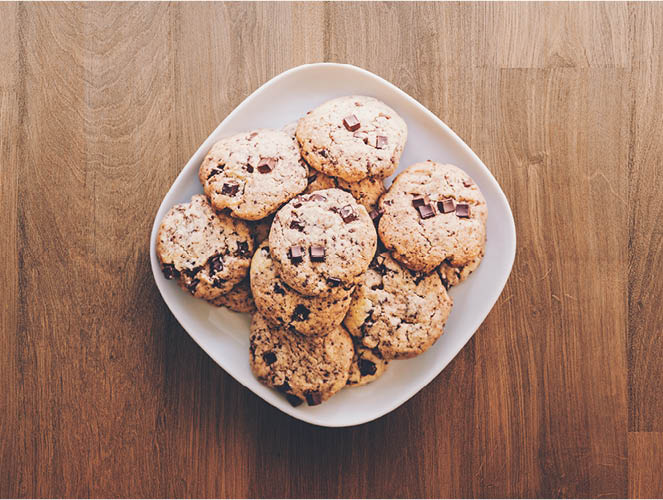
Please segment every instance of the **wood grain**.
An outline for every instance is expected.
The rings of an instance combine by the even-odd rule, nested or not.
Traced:
[[[663,256],[661,181],[663,90],[663,6],[619,3],[534,4],[522,3],[278,3],[2,4],[0,10],[0,272],[3,285],[0,328],[0,497],[640,497],[661,495],[663,408],[662,280]],[[220,369],[182,330],[160,298],[149,269],[149,229],[159,203],[186,161],[222,118],[262,83],[292,66],[325,60],[357,64],[388,79],[423,103],[450,125],[488,165],[506,192],[515,214],[519,244],[513,273],[498,303],[474,337],[442,374],[406,404],[376,422],[348,429],[323,429],[295,421],[248,392]]]

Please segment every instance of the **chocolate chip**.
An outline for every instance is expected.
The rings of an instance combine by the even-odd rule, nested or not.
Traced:
[[[298,208],[302,206],[301,198],[299,196],[295,198],[294,198],[293,202],[293,206],[294,208]]]
[[[254,170],[253,166],[249,164],[247,164],[246,167],[246,169],[248,173],[252,173]]]
[[[223,279],[216,277],[218,278],[215,278],[212,284],[213,287],[217,288],[221,288],[224,283],[226,283],[227,280]]]
[[[292,315],[292,321],[304,321],[308,319],[310,312],[308,308],[301,304],[298,304],[295,308]]]
[[[250,253],[248,245],[248,242],[237,242],[237,248],[238,246],[237,252],[238,256],[243,257],[250,257]]]
[[[270,158],[261,158],[259,163],[257,167],[259,172],[263,174],[269,173],[273,170],[276,163],[276,159],[274,158],[268,157]]]
[[[228,182],[223,184],[222,190],[221,194],[226,195],[232,196],[236,195],[239,189],[239,184],[235,182]]]
[[[373,221],[375,221],[381,217],[384,213],[384,210],[382,209],[375,209],[375,208],[370,210],[369,215]]]
[[[433,208],[430,204],[426,204],[418,207],[419,214],[422,219],[426,219],[434,216],[435,212]]]
[[[326,149],[322,149],[317,152],[322,156],[322,157],[327,158],[327,151]]]
[[[358,219],[358,216],[354,209],[351,205],[347,205],[340,209],[340,215],[343,220],[345,223],[349,223]]]
[[[304,392],[304,393],[307,403],[309,406],[313,406],[321,404],[322,400],[322,396],[320,392],[308,390]]]
[[[346,116],[343,120],[343,124],[347,130],[353,132],[359,129],[360,127],[360,123],[357,117],[353,114],[352,115]]]
[[[200,281],[199,279],[194,279],[194,280],[190,282],[187,286],[188,289],[192,295],[195,294],[196,288]]]
[[[426,205],[430,203],[429,197],[426,195],[422,195],[424,196],[418,196],[413,199],[412,204],[414,208],[418,208],[424,205]]]
[[[164,264],[162,267],[162,271],[166,279],[170,280],[179,276],[179,273],[173,264]]]
[[[222,271],[224,267],[222,257],[221,255],[217,254],[210,259],[210,268],[213,274]]]
[[[279,294],[280,295],[285,295],[286,292],[285,291],[278,283],[275,283],[273,288],[275,293]]]
[[[362,132],[358,131],[353,134],[353,137],[361,139],[366,145],[368,142],[368,135],[364,132]]]
[[[376,148],[378,149],[382,149],[386,147],[388,143],[388,141],[387,137],[378,135],[377,137],[376,135]]]
[[[285,396],[289,403],[294,407],[301,405],[303,401],[299,398],[298,397],[291,394],[286,394]]]
[[[439,211],[446,214],[455,210],[455,204],[453,199],[444,199],[446,200],[438,201],[438,203],[437,203]]]
[[[326,201],[326,197],[322,195],[317,193],[313,193],[309,198],[310,201]]]
[[[460,203],[456,205],[456,215],[461,218],[469,218],[470,216],[470,209],[469,204],[461,203]]]
[[[208,180],[212,177],[221,173],[222,173],[222,171],[225,166],[224,164],[219,164],[217,167],[213,168],[207,178]]]
[[[303,261],[304,250],[302,246],[296,245],[289,248],[288,252],[288,256],[293,264],[297,264]]]
[[[473,185],[472,181],[470,180],[465,179],[464,181],[463,179],[463,184],[465,187],[469,187]]]
[[[340,285],[341,284],[341,280],[337,278],[331,277],[326,280],[329,287],[336,287]]]
[[[374,362],[361,358],[359,358],[358,362],[358,366],[361,376],[373,375],[377,372],[377,368]]]
[[[267,365],[271,365],[273,363],[277,360],[277,357],[274,352],[268,351],[262,355],[264,361]]]
[[[292,389],[291,388],[287,380],[281,385],[280,386],[276,386],[276,389],[281,392],[286,393],[290,391]]]
[[[383,283],[379,283],[379,284],[371,286],[371,290],[382,290],[384,289],[384,285]]]
[[[299,231],[303,231],[305,226],[304,222],[296,219],[295,219],[291,221],[290,226],[291,229],[295,229]]]
[[[314,262],[321,262],[325,260],[325,248],[322,246],[316,245],[312,245],[309,250],[310,254],[311,261]]]

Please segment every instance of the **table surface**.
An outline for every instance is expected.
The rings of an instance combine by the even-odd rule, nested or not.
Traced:
[[[3,4],[0,5],[0,267],[0,497],[145,496],[271,496],[615,497],[663,495],[663,223],[663,119],[663,4],[559,4]],[[366,68],[399,86],[443,119],[485,162],[502,186],[514,210],[519,246],[513,272],[500,300],[474,337],[439,377],[406,404],[377,421],[354,428],[322,429],[289,418],[237,384],[190,339],[163,304],[150,272],[148,238],[158,204],[185,163],[214,127],[243,99],[268,79],[293,66],[318,61],[348,62]]]

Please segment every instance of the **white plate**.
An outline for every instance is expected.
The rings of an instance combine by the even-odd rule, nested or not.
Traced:
[[[165,197],[157,213],[151,235],[151,264],[156,283],[167,305],[186,331],[231,376],[269,403],[295,418],[317,425],[335,427],[356,425],[376,419],[401,405],[434,379],[469,340],[495,304],[509,276],[515,256],[516,240],[514,221],[507,199],[492,174],[475,154],[451,129],[414,99],[387,81],[365,70],[349,65],[320,63],[296,67],[277,76],[259,88],[230,113],[205,141],[183,169]],[[400,170],[415,162],[429,159],[456,164],[467,171],[483,192],[489,209],[486,252],[482,264],[465,282],[450,291],[455,303],[443,335],[433,347],[417,358],[392,362],[384,376],[368,386],[344,389],[322,405],[292,407],[281,394],[260,384],[250,372],[248,357],[250,316],[214,307],[179,289],[175,282],[166,280],[162,274],[155,251],[157,229],[162,218],[173,205],[188,201],[193,194],[203,192],[196,173],[201,161],[214,142],[226,136],[255,128],[278,128],[297,119],[311,109],[331,98],[351,94],[373,96],[385,102],[399,113],[408,124],[408,141],[402,156]]]

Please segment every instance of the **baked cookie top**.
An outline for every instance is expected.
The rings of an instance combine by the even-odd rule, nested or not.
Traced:
[[[354,352],[352,341],[348,333],[341,326],[331,329],[325,336],[304,336],[284,328],[271,327],[260,313],[255,313],[251,324],[250,347],[250,363],[252,371],[259,381],[284,393],[290,402],[296,406],[304,400],[311,406],[319,404],[327,399],[346,385]]]
[[[308,185],[304,193],[306,194],[325,189],[337,188],[350,193],[355,198],[357,202],[364,206],[369,212],[376,207],[380,197],[386,192],[383,180],[371,177],[368,177],[356,182],[348,182],[336,177],[332,177],[313,169],[309,169]]]
[[[346,385],[358,386],[362,386],[374,381],[382,375],[386,369],[389,362],[384,359],[376,349],[369,349],[360,342],[353,338],[355,352],[350,370],[350,374]]]
[[[372,97],[360,96],[345,96],[328,101],[316,108],[300,119],[296,132],[302,155],[311,167],[326,174],[352,182],[368,177],[385,178],[392,174],[397,167],[407,139],[407,126],[401,117],[392,109],[384,103]]]
[[[328,189],[297,197],[284,206],[275,216],[269,236],[269,247],[277,272],[285,283],[303,295],[314,296],[340,286],[348,290],[354,285],[368,266],[375,252],[377,239],[375,228],[365,208],[357,203],[349,193],[336,189]]]
[[[249,277],[247,276],[229,291],[217,297],[211,301],[215,305],[220,307],[222,306],[227,308],[232,311],[242,313],[253,313],[256,309],[250,286]]]
[[[227,215],[215,213],[204,195],[194,195],[190,202],[177,205],[171,208],[162,221],[158,231],[156,252],[167,280],[177,278],[181,286],[189,291],[195,296],[208,300],[212,300],[229,291],[247,275],[254,247],[249,228],[244,222],[234,219]]]
[[[379,203],[380,209],[384,212],[380,219],[378,229],[380,238],[396,259],[411,269],[430,273],[446,260],[453,268],[466,266],[482,254],[486,238],[487,207],[484,197],[476,184],[466,173],[456,166],[427,161],[410,166],[397,177]]]
[[[390,256],[387,251],[376,256],[361,282],[357,285],[350,308],[343,322],[350,332],[354,336],[366,347],[378,350],[384,359],[409,358],[420,354],[429,348],[442,335],[445,323],[452,307],[452,300],[448,295],[437,273],[426,274],[410,271],[402,266]]]
[[[305,189],[307,185],[307,166],[301,159],[297,144],[292,136],[281,130],[261,129],[236,135],[218,141],[207,154],[199,170],[199,178],[212,206],[217,210],[228,208],[233,216],[248,220],[256,220],[261,219],[276,211],[281,205]]]
[[[341,324],[350,304],[352,290],[347,291],[340,287],[335,288],[330,291],[317,296],[307,297],[296,292],[281,280],[276,271],[270,254],[268,242],[264,241],[253,256],[250,272],[253,295],[258,309],[266,320],[273,326],[292,328],[304,335],[324,335],[335,327]]]

